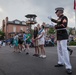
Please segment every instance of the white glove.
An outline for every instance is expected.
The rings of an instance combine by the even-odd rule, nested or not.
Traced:
[[[50,26],[53,27],[55,26],[55,24],[51,22]]]
[[[51,22],[51,26],[55,26],[55,24]]]
[[[49,17],[47,18],[51,20],[53,18],[51,16],[47,16]]]

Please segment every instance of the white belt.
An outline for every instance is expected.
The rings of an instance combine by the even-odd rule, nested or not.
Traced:
[[[62,28],[60,29],[55,29],[58,30],[67,30],[67,28]]]

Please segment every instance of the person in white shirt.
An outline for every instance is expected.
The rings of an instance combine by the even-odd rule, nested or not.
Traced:
[[[42,58],[46,58],[45,50],[44,46],[45,42],[45,34],[44,25],[42,25],[42,26],[38,33],[38,37],[35,39],[38,40],[38,44],[41,50],[41,54],[40,57]]]

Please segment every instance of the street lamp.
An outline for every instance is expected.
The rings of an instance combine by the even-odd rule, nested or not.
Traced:
[[[24,16],[27,18],[26,25],[29,25],[29,28],[28,31],[29,29],[31,34],[31,25],[33,25],[37,23],[36,21],[36,17],[38,17],[34,14],[28,14]]]

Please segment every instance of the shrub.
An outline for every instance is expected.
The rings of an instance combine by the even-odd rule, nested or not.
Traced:
[[[5,33],[4,32],[0,30],[0,39],[4,39]]]
[[[68,44],[71,45],[72,45],[76,46],[76,41],[72,41]]]

